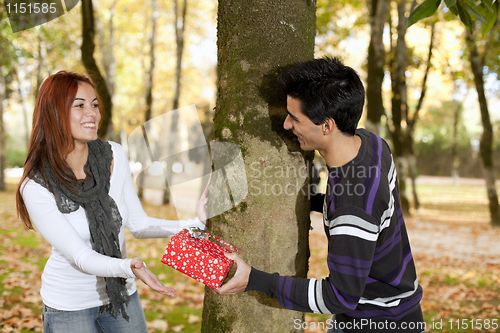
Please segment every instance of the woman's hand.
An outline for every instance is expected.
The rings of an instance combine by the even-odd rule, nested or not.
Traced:
[[[198,217],[202,223],[206,225],[208,213],[207,212],[208,195],[209,191],[208,192],[210,181],[211,180],[209,180],[204,191],[201,196],[199,202],[198,200],[197,209],[197,213]]]
[[[152,289],[159,293],[173,297],[177,297],[175,290],[167,287],[162,284],[156,275],[147,268],[145,263],[139,258],[134,258],[131,263],[131,267],[134,274],[142,281]]]

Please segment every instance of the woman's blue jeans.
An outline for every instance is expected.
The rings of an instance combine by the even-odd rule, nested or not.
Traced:
[[[136,292],[130,297],[130,301],[126,308],[127,313],[130,318],[128,322],[119,314],[116,319],[111,314],[106,313],[99,316],[101,306],[82,310],[74,311],[65,311],[55,309],[45,306],[42,315],[44,332],[47,333],[137,333],[147,333],[148,331],[145,317],[138,293]]]

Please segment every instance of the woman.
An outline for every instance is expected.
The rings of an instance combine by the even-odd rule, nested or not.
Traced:
[[[194,226],[204,229],[204,224],[199,219],[184,221],[169,221],[151,218],[146,215],[136,194],[132,180],[127,157],[119,144],[98,139],[97,132],[101,119],[100,104],[92,82],[83,75],[62,71],[47,78],[41,86],[34,111],[32,133],[23,175],[16,194],[18,214],[28,229],[36,228],[52,246],[52,254],[47,262],[42,275],[41,295],[44,303],[43,322],[45,332],[111,332],[130,333],[147,332],[146,322],[136,289],[135,278],[139,278],[157,292],[175,297],[175,290],[164,286],[139,258],[128,259],[125,243],[124,226],[128,228],[135,238],[170,237],[183,228]],[[197,210],[203,219],[206,199],[202,199]]]

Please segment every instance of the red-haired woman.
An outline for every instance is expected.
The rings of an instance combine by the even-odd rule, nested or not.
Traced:
[[[33,128],[23,175],[16,195],[18,214],[28,229],[35,227],[52,246],[52,254],[47,262],[42,275],[41,295],[44,303],[43,322],[45,332],[105,332],[134,333],[147,332],[145,317],[136,289],[135,278],[139,278],[157,292],[175,297],[175,290],[164,286],[139,258],[128,259],[125,243],[124,226],[128,228],[135,238],[170,237],[183,228],[194,226],[204,228],[204,224],[199,219],[184,221],[169,221],[148,217],[142,208],[133,185],[127,157],[119,144],[98,139],[97,132],[101,118],[99,101],[92,83],[87,77],[62,70],[46,79],[40,89],[33,117]],[[199,215],[204,216],[204,201],[200,200]]]

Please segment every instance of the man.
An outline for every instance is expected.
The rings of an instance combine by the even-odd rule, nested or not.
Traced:
[[[233,278],[216,291],[223,295],[234,295],[244,291],[257,290],[277,299],[284,308],[298,311],[334,314],[337,325],[335,332],[423,332],[424,326],[420,304],[422,289],[418,282],[400,204],[395,166],[387,143],[377,136],[363,129],[356,129],[364,106],[364,87],[356,72],[336,58],[324,58],[300,63],[283,73],[280,78],[280,83],[287,96],[288,115],[283,127],[294,132],[303,150],[317,150],[325,159],[329,172],[327,190],[323,205],[323,219],[328,242],[328,253],[327,261],[330,273],[326,279],[307,279],[287,277],[263,272],[251,267],[235,254],[226,255],[237,262],[237,270]]]

